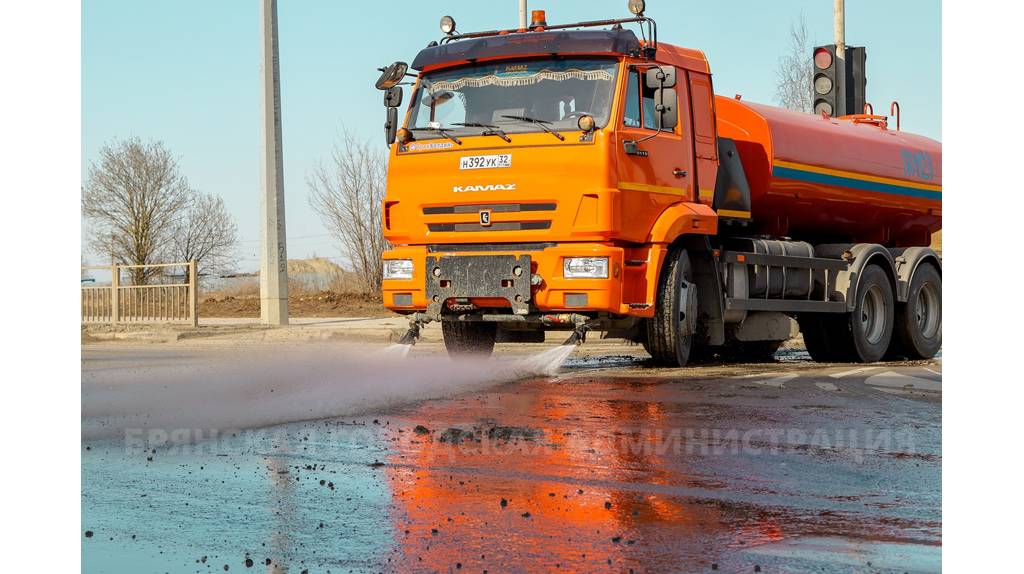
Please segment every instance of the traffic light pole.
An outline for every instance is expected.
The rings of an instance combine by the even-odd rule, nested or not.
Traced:
[[[846,55],[845,32],[845,0],[834,0],[834,23],[836,67],[836,86],[838,97],[836,98],[837,108],[833,115],[841,116],[851,113],[861,113],[856,110],[846,110]]]
[[[279,326],[288,324],[288,285],[283,180],[283,161],[278,47],[277,0],[261,0],[262,59],[261,64],[262,86],[262,120],[261,221],[261,240],[260,290],[261,320],[263,324]]]

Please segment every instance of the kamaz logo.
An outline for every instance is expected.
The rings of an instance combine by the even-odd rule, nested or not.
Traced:
[[[509,184],[497,184],[479,185],[457,186],[453,186],[453,192],[458,193],[480,191],[511,191],[516,190],[516,183],[511,183]]]

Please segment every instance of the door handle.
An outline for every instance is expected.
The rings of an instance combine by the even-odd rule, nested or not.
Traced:
[[[672,172],[674,176],[679,177],[684,177],[689,173],[685,170],[678,169],[674,169],[673,172]]]

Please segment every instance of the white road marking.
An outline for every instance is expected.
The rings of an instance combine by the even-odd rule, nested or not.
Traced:
[[[879,368],[880,367],[863,367],[854,369],[837,373],[830,374],[829,377],[837,379],[842,378],[847,376],[854,375],[860,373],[865,372]]]
[[[925,367],[922,369],[933,374],[942,376],[941,375],[941,371],[939,371]]]
[[[784,383],[798,377],[798,374],[785,374],[767,379],[752,381],[758,384],[778,388],[784,388]]]
[[[827,391],[837,391],[838,387],[832,383],[825,382],[823,383],[815,383],[816,386],[821,389]]]
[[[877,387],[898,389],[911,388],[919,390],[937,391],[941,391],[941,382],[922,378],[905,375],[892,371],[888,371],[870,377],[865,380],[865,384]]]

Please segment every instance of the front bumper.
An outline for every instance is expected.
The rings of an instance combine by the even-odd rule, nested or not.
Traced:
[[[615,315],[650,316],[653,312],[653,288],[649,285],[650,277],[656,278],[664,248],[655,246],[637,250],[599,243],[564,243],[528,250],[472,252],[464,251],[452,252],[421,246],[400,246],[384,253],[384,259],[409,259],[413,261],[413,278],[385,280],[382,285],[384,306],[399,312],[424,311],[433,316],[441,312],[496,309],[522,315],[531,312],[603,312]],[[567,279],[563,277],[563,264],[566,257],[609,257],[609,277],[600,279]],[[539,285],[531,285],[532,276],[539,276]],[[515,266],[523,268],[521,275],[514,275]],[[435,267],[441,268],[437,275],[433,271]]]

